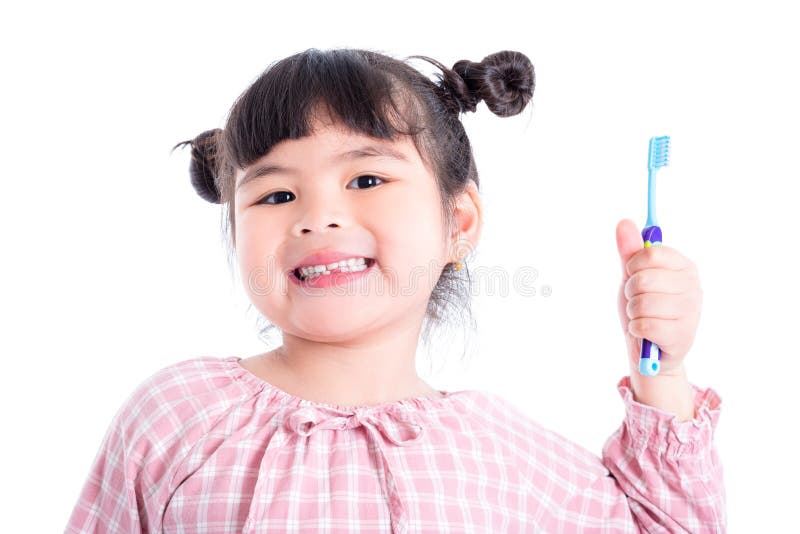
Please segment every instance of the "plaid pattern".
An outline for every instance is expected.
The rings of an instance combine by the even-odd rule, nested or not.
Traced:
[[[634,401],[627,375],[617,385],[627,413],[621,425],[604,444],[602,458],[537,424],[511,403],[494,394],[475,390],[452,391],[439,400],[420,397],[370,406],[350,408],[302,400],[268,384],[239,365],[240,357],[198,357],[165,367],[142,382],[118,410],[102,442],[65,530],[69,533],[193,533],[361,532],[390,533],[542,532],[549,533],[611,532],[725,532],[726,522],[722,469],[713,441],[721,404],[716,391],[694,387],[697,415],[693,421],[676,422],[673,415]]]

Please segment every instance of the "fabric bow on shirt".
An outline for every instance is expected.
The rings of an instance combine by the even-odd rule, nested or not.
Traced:
[[[368,440],[379,457],[379,474],[388,500],[392,525],[394,532],[403,533],[407,531],[407,513],[398,493],[396,483],[383,447],[382,436],[398,446],[406,446],[420,440],[424,428],[423,419],[418,413],[410,411],[401,405],[392,405],[388,407],[361,407],[343,411],[334,407],[321,406],[302,406],[287,413],[286,424],[291,431],[302,436],[309,436],[316,431],[325,429],[344,430],[362,426],[366,429]]]

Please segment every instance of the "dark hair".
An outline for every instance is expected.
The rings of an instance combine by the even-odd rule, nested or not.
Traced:
[[[479,62],[459,60],[449,69],[434,59],[424,56],[409,56],[427,61],[441,70],[435,83],[407,63],[374,51],[355,49],[320,50],[312,48],[273,63],[238,97],[231,109],[224,128],[208,130],[189,140],[178,143],[173,149],[188,144],[192,147],[190,169],[191,183],[198,194],[207,201],[222,204],[228,211],[223,223],[230,259],[235,253],[236,236],[234,210],[235,168],[243,169],[268,153],[274,145],[286,139],[297,139],[311,134],[310,127],[318,112],[324,112],[352,132],[384,140],[394,140],[401,135],[411,136],[423,162],[432,170],[438,184],[444,221],[451,229],[456,196],[465,191],[469,179],[479,186],[479,179],[470,143],[459,117],[460,112],[475,112],[481,99],[498,116],[507,117],[519,114],[531,99],[535,85],[535,69],[527,56],[517,51],[502,51],[487,56]],[[432,293],[426,313],[427,322],[444,323],[450,307],[456,316],[463,310],[471,317],[468,268],[457,270],[449,263],[443,271]],[[422,339],[429,334],[427,325]]]

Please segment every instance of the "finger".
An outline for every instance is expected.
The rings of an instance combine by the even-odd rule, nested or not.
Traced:
[[[673,352],[680,352],[686,339],[691,339],[693,331],[688,321],[684,320],[677,320],[650,318],[641,318],[632,320],[628,324],[628,330],[629,334],[636,338],[642,339],[646,339],[659,346],[662,351]]]
[[[626,313],[630,319],[645,318],[672,319],[678,319],[682,318],[688,314],[687,310],[692,309],[692,305],[693,300],[685,294],[647,293],[631,297],[626,304]]]
[[[659,268],[675,270],[685,269],[694,266],[692,262],[675,249],[671,247],[661,245],[644,248],[635,254],[626,264],[626,269],[629,276],[643,269],[652,268]]]
[[[633,296],[647,292],[658,293],[678,294],[687,292],[693,287],[694,281],[694,277],[686,270],[650,269],[643,269],[632,275],[624,285],[624,295],[629,299]]]
[[[631,259],[634,254],[643,249],[643,240],[633,220],[629,219],[621,219],[617,225],[616,230],[616,241],[621,264],[620,265],[624,277],[627,274],[625,269],[627,262]]]

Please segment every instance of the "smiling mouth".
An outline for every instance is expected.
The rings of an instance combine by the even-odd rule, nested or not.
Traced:
[[[305,281],[309,279],[309,278],[302,274],[298,267],[291,272],[294,277],[301,281]],[[365,258],[364,269],[362,270],[367,270],[373,266],[376,260],[372,258]],[[327,271],[328,274],[338,273],[353,272],[355,271],[343,271],[338,267],[331,271]]]

